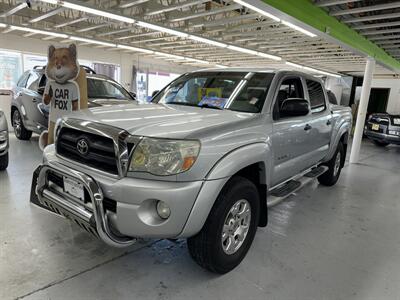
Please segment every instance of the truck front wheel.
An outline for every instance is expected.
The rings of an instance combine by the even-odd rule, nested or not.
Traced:
[[[258,192],[256,186],[246,178],[236,176],[229,180],[220,193],[201,231],[195,236],[188,239],[188,247],[191,257],[202,267],[216,273],[223,274],[230,271],[240,264],[250,248],[256,232],[259,216],[260,205]]]
[[[331,186],[335,184],[338,181],[345,158],[345,153],[343,144],[340,141],[334,155],[328,162],[327,162],[323,164],[329,168],[325,173],[318,177],[318,181],[323,185],[327,186]]]

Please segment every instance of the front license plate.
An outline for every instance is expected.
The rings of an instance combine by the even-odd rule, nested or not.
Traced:
[[[379,130],[379,124],[372,124],[372,130]]]
[[[84,199],[84,188],[82,184],[70,178],[64,176],[63,178],[64,184],[64,192],[65,192],[83,201]]]

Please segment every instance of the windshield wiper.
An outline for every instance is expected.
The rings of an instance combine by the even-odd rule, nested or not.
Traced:
[[[203,108],[207,108],[223,110],[225,108],[223,108],[216,106],[211,105],[206,103],[200,105],[192,103],[186,102],[169,102],[164,104],[167,104],[165,105],[172,104],[187,106],[198,107]]]
[[[166,102],[168,103],[163,103],[167,105],[170,104],[180,105],[187,106],[197,106],[197,105],[193,103],[183,102]]]
[[[205,104],[198,105],[196,106],[203,108],[207,108],[216,109],[223,110],[224,108],[218,106],[214,106],[207,103],[203,103]]]

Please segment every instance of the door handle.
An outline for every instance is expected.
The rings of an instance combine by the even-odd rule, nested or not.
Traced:
[[[308,124],[306,124],[304,128],[305,131],[311,130],[312,128],[312,126]]]
[[[332,124],[332,122],[330,118],[326,123],[327,126],[328,124],[328,126]]]

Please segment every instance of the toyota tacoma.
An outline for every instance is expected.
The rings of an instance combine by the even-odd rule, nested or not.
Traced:
[[[115,107],[101,107],[74,112],[56,123],[55,144],[47,147],[44,152],[43,164],[37,169],[38,179],[33,181],[34,202],[70,219],[111,246],[124,247],[131,245],[138,238],[153,238],[186,239],[190,254],[197,263],[208,270],[222,274],[234,269],[242,260],[250,248],[258,226],[267,226],[268,207],[278,203],[317,177],[322,185],[331,186],[336,183],[344,164],[352,118],[349,108],[331,105],[321,80],[310,75],[291,71],[270,71],[255,69],[212,69],[183,74],[155,95],[151,103],[145,104],[134,103]]]

